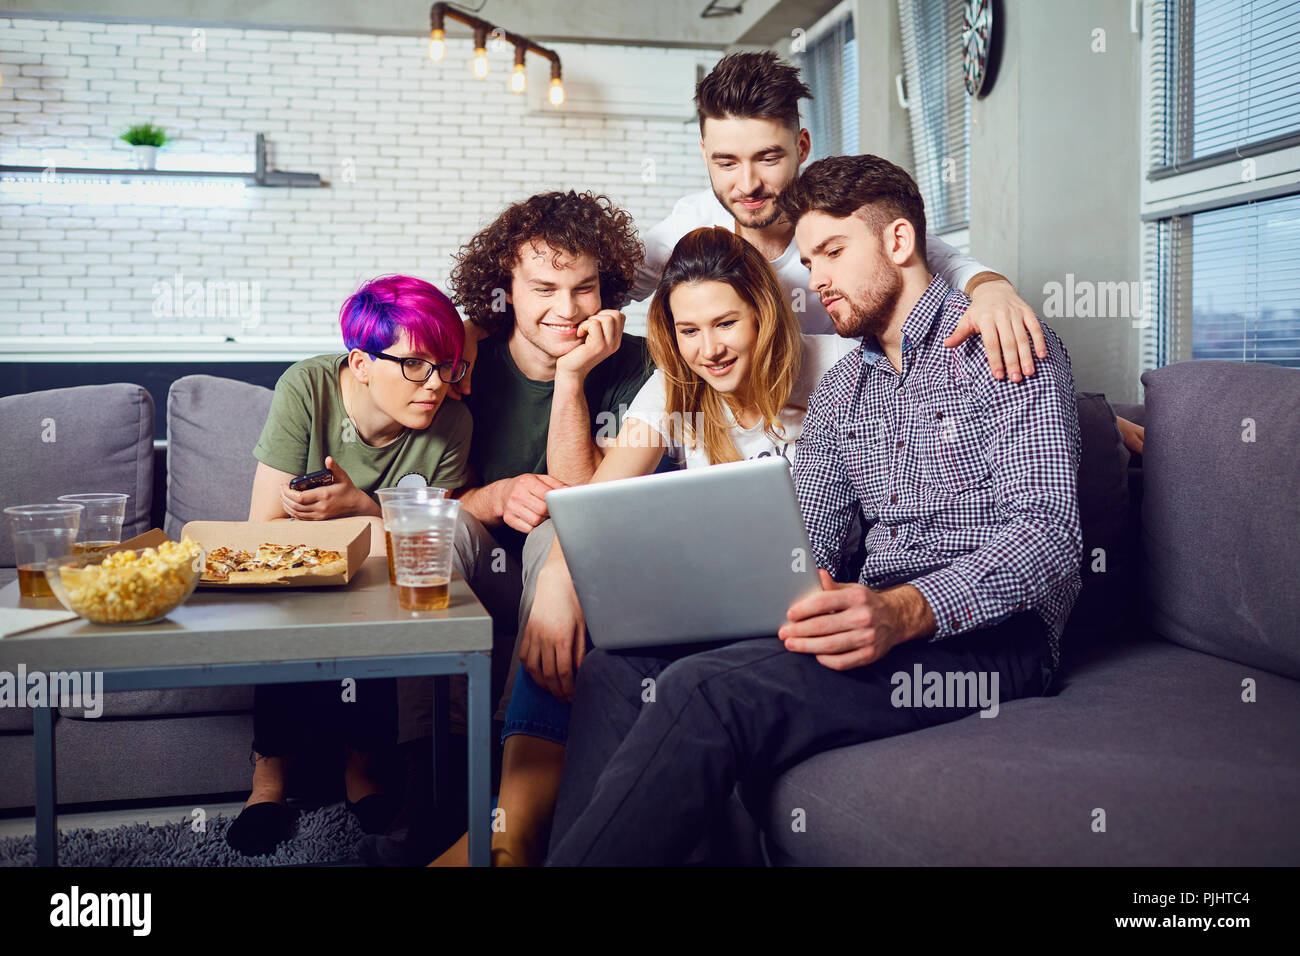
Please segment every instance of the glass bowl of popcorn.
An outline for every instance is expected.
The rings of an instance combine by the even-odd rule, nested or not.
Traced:
[[[180,542],[165,542],[157,548],[118,551],[103,555],[85,554],[52,559],[47,562],[46,578],[56,598],[70,611],[97,624],[150,624],[161,620],[193,594],[203,568],[203,550],[197,542],[188,537]]]

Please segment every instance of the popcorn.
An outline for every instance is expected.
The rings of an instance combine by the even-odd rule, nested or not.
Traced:
[[[156,549],[146,548],[140,551],[119,551],[107,555],[102,562],[81,568],[74,565],[60,568],[60,579],[72,609],[92,621],[117,623],[149,620],[163,616],[183,601],[193,591],[201,566],[202,547],[194,539],[186,537],[180,542],[165,542]]]

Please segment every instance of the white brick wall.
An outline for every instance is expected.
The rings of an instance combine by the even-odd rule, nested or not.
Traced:
[[[115,137],[132,122],[154,121],[177,139],[160,154],[159,168],[252,169],[254,134],[265,133],[273,167],[319,173],[331,186],[322,189],[246,188],[242,196],[148,187],[127,203],[109,188],[0,183],[0,338],[43,336],[56,348],[59,335],[336,336],[338,306],[360,281],[383,272],[413,273],[445,288],[453,251],[506,203],[544,189],[573,188],[603,191],[648,229],[684,193],[707,185],[694,124],[673,120],[535,113],[505,88],[510,56],[493,55],[493,74],[484,82],[470,76],[468,41],[449,40],[447,61],[432,63],[423,38],[262,30],[207,29],[196,53],[191,28],[0,18],[0,163],[92,167],[133,165],[128,146]],[[171,283],[179,271],[187,283],[258,282],[260,323],[218,314],[170,318],[154,314],[158,283]],[[657,54],[696,62],[708,53],[664,49]],[[639,328],[643,308],[632,307],[629,328]],[[645,158],[653,159],[653,177],[646,177]]]

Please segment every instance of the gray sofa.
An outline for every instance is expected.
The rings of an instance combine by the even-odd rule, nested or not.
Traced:
[[[1191,361],[1146,374],[1146,406],[1118,406],[1115,411],[1150,427],[1145,461],[1129,461],[1104,396],[1078,396],[1084,452],[1080,478],[1086,585],[1065,637],[1062,671],[1051,697],[1005,703],[996,719],[971,718],[907,735],[825,753],[790,769],[716,823],[719,859],[782,864],[1300,864],[1300,604],[1294,578],[1300,435],[1300,373],[1278,367]],[[56,723],[61,803],[154,799],[163,802],[247,788],[251,693],[235,689],[116,694],[97,721],[62,713]],[[166,528],[173,535],[191,518],[245,518],[252,474],[251,450],[269,405],[269,390],[204,375],[178,380],[169,397]],[[51,489],[147,490],[152,456],[139,388],[103,385],[94,425],[56,459],[38,461],[38,480],[0,465],[2,503],[45,499]],[[31,806],[33,790],[30,720],[0,711],[0,809]],[[86,407],[85,398],[50,391],[0,400],[0,422],[27,421],[41,409]],[[118,434],[141,436],[134,456],[115,451],[112,470],[88,474],[77,462],[92,459]],[[148,504],[136,499],[132,530],[147,527]],[[1240,440],[1246,418],[1254,420],[1256,442]],[[1246,680],[1253,682],[1254,702],[1242,700]],[[791,827],[795,810],[802,810],[803,827]]]
[[[1300,591],[1295,584],[1300,526],[1300,372],[1273,366],[1197,360],[1144,373],[1146,407],[1118,406],[1116,411],[1148,428],[1141,470],[1132,469],[1124,528],[1105,527],[1094,510],[1112,486],[1098,457],[1099,424],[1082,413],[1085,461],[1080,481],[1085,533],[1085,592],[1064,640],[1062,669],[1052,696],[1005,703],[996,719],[968,718],[943,726],[821,754],[786,771],[769,791],[751,800],[770,860],[776,864],[981,865],[1300,865]],[[1094,549],[1108,538],[1106,572],[1092,573]],[[790,826],[795,808],[805,810],[803,830]]]
[[[52,499],[52,495],[80,491],[120,491],[132,494],[123,533],[128,538],[160,523],[173,538],[190,519],[246,520],[255,464],[250,453],[265,420],[272,394],[269,389],[211,376],[191,376],[176,381],[168,394],[167,420],[166,499],[160,515],[154,507],[154,405],[144,388],[123,384],[61,389],[0,398],[0,436],[12,442],[36,430],[35,420],[53,417],[59,428],[55,445],[36,448],[41,456],[11,455],[0,466],[0,506]],[[58,796],[61,805],[138,800],[179,803],[188,797],[246,791],[251,777],[252,688],[228,687],[106,694],[102,716],[88,720],[76,709],[60,708],[55,723]],[[8,770],[0,779],[0,811],[29,807],[35,802],[31,711],[0,709],[0,760]],[[0,584],[14,579],[12,549],[6,528],[0,548]]]

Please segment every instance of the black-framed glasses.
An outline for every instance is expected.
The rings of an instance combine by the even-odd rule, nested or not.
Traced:
[[[416,356],[400,357],[391,355],[384,352],[375,352],[371,356],[399,363],[403,376],[410,382],[423,383],[437,370],[441,381],[447,384],[455,384],[463,378],[469,367],[469,362],[463,359],[457,362],[432,363]]]

